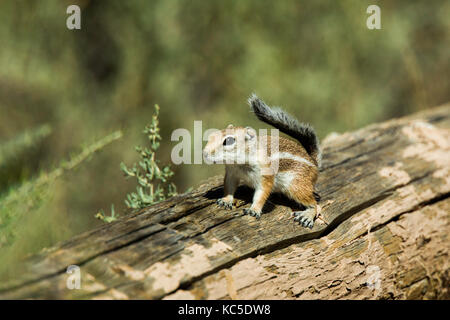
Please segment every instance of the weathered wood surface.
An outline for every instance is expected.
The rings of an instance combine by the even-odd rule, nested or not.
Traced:
[[[423,113],[370,126],[357,131],[328,137],[323,143],[323,164],[317,188],[322,198],[320,218],[311,231],[293,223],[288,202],[281,196],[272,197],[260,220],[242,214],[242,209],[250,205],[251,190],[240,188],[237,208],[231,211],[218,208],[214,202],[222,194],[221,177],[212,178],[194,191],[174,198],[55,246],[27,259],[21,276],[0,285],[0,298],[167,299],[235,299],[263,299],[410,298],[450,298],[449,285],[450,139],[450,104]],[[66,286],[68,275],[65,271],[70,264],[81,267],[81,289],[69,290]]]

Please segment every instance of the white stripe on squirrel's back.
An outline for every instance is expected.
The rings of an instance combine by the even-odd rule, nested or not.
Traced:
[[[302,157],[294,155],[290,153],[286,152],[277,152],[271,156],[271,160],[273,161],[277,159],[287,159],[299,162],[304,163],[310,166],[314,166],[314,164]]]

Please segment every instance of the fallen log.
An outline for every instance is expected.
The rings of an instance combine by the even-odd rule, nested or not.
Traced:
[[[222,177],[211,178],[192,192],[180,195],[54,246],[26,259],[18,277],[0,285],[0,299],[20,298],[87,299],[378,299],[399,299],[450,298],[449,278],[450,146],[450,104],[418,114],[377,124],[349,133],[331,135],[323,141],[323,160],[317,188],[321,198],[321,213],[312,231],[295,224],[290,214],[292,203],[280,195],[271,196],[260,220],[243,214],[243,208],[249,207],[252,191],[244,187],[239,187],[237,206],[231,212],[215,206],[215,200],[222,195]],[[67,268],[72,265],[80,267],[80,289],[69,289]]]

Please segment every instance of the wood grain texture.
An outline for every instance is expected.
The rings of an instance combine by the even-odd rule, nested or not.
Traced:
[[[450,149],[450,104],[426,112],[369,126],[354,132],[330,136],[323,141],[323,159],[317,187],[322,198],[320,202],[321,214],[312,230],[306,229],[293,222],[290,202],[278,194],[270,197],[260,220],[243,215],[242,209],[250,206],[252,191],[241,186],[238,190],[236,208],[230,211],[216,207],[215,200],[223,195],[222,177],[211,178],[190,193],[178,196],[59,244],[27,259],[18,277],[0,285],[0,298],[115,299],[280,299],[392,298],[399,299],[449,298],[449,275]],[[81,267],[81,290],[68,290],[66,284],[68,275],[65,271],[70,264]]]

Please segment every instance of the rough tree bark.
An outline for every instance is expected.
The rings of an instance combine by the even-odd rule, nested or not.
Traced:
[[[250,205],[251,190],[240,187],[237,206],[232,212],[217,208],[215,201],[222,193],[222,177],[212,178],[190,193],[178,196],[57,245],[27,259],[24,263],[20,276],[0,285],[0,298],[167,299],[335,299],[390,298],[397,299],[450,298],[449,283],[450,142],[450,104],[426,112],[369,126],[354,132],[329,136],[323,143],[323,164],[317,188],[322,198],[320,217],[311,231],[294,223],[290,215],[290,203],[281,196],[272,196],[260,220],[243,215],[242,209]],[[66,285],[69,275],[65,271],[70,264],[81,267],[81,289],[69,290]]]

